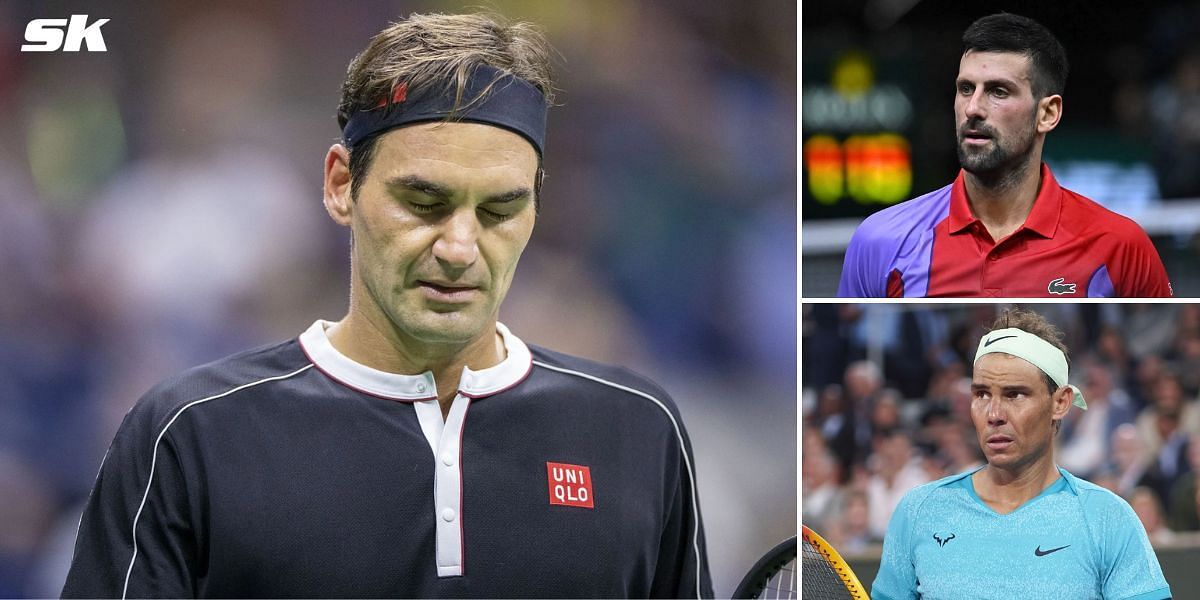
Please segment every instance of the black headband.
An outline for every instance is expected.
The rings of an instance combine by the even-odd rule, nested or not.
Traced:
[[[469,76],[462,94],[463,106],[454,115],[456,120],[489,124],[507,129],[523,136],[533,145],[539,156],[543,153],[548,105],[545,96],[532,84],[487,65],[478,65]],[[445,119],[452,114],[455,103],[455,90],[452,85],[440,90],[436,84],[409,95],[406,84],[402,83],[394,89],[390,101],[384,99],[374,108],[353,113],[342,130],[346,146],[352,149],[364,140],[379,133],[404,125]],[[494,85],[485,97],[480,94],[494,81]]]

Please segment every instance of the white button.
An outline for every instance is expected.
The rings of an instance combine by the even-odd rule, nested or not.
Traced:
[[[419,383],[416,387],[417,391],[423,393],[427,390],[426,385],[423,383]]]
[[[443,521],[451,522],[455,519],[456,513],[454,509],[447,507],[442,510],[441,514]]]
[[[455,462],[455,456],[450,452],[445,452],[442,456],[442,462],[447,466],[453,466]]]

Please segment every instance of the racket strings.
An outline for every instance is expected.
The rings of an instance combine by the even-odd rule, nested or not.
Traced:
[[[780,568],[778,572],[769,578],[758,598],[780,600],[797,598],[797,571],[794,558]]]
[[[805,538],[802,542],[802,568],[804,572],[802,580],[802,597],[806,599],[827,600],[844,600],[853,598],[843,582],[842,578],[830,563],[829,559]]]

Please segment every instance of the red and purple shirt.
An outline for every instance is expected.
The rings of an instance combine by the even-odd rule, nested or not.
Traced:
[[[868,216],[857,229],[848,246],[838,292],[840,297],[1170,297],[1172,290],[1162,261],[1146,233],[1132,220],[1107,209],[1085,197],[1059,186],[1048,167],[1042,164],[1040,191],[1025,222],[1018,230],[1000,241],[993,240],[983,223],[973,215],[968,204],[962,170],[951,185]]]

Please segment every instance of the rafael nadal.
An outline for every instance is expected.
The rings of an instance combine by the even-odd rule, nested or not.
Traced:
[[[1081,393],[1068,382],[1068,363],[1061,333],[1036,313],[1011,309],[998,316],[991,331],[981,338],[974,361],[971,414],[987,464],[979,468],[918,487],[906,494],[894,512],[886,534],[880,569],[871,591],[875,600],[990,598],[1102,598],[1110,600],[1161,600],[1172,595],[1143,527],[1128,503],[1109,491],[1076,477],[1054,464],[1053,439],[1072,405],[1087,409]]]

